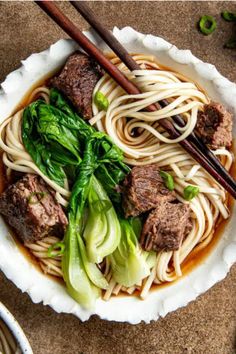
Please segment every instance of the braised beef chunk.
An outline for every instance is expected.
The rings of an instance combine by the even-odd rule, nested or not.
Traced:
[[[180,203],[174,204],[168,202],[164,202],[159,204],[157,208],[151,211],[144,224],[141,236],[141,245],[144,249],[148,251],[152,250],[156,251],[163,250],[167,251],[178,250],[182,242],[184,236],[188,234],[191,229],[190,213],[190,209],[189,205]]]
[[[24,243],[37,241],[49,235],[63,236],[66,226],[68,222],[65,214],[61,206],[56,201],[54,197],[53,192],[39,176],[32,174],[28,174],[14,184],[8,187],[0,196],[0,213],[4,215],[8,223],[15,228],[19,236]]]
[[[137,166],[133,168],[129,174],[125,179],[123,183],[123,208],[125,212],[126,217],[132,216],[136,216],[144,212],[146,212],[156,207],[160,202],[167,201],[171,201],[175,200],[175,192],[171,191],[166,188],[160,175],[160,170],[156,164],[150,164],[152,165],[141,166]]]
[[[78,110],[79,113],[85,118],[92,118],[92,94],[95,86],[102,74],[102,71],[98,64],[90,57],[80,52],[76,52],[70,56],[61,72],[50,81],[50,85],[56,88],[68,97],[73,104]]]
[[[199,111],[197,123],[196,128],[197,133],[198,133],[204,142],[204,143],[209,144],[210,148],[215,149],[223,146],[226,147],[230,147],[232,142],[232,115],[226,110],[224,106],[219,103],[212,102],[204,106],[203,112]]]

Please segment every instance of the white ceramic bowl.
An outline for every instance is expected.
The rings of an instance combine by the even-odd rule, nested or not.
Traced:
[[[114,297],[108,302],[98,299],[95,309],[89,311],[82,308],[68,295],[64,286],[40,273],[19,250],[14,241],[9,235],[7,228],[2,219],[0,219],[0,267],[7,277],[13,281],[17,287],[28,293],[34,303],[41,302],[45,305],[49,305],[57,312],[73,313],[83,321],[95,314],[106,320],[125,321],[135,324],[141,321],[149,322],[157,319],[178,308],[186,305],[217,282],[225,277],[231,266],[236,260],[236,234],[233,229],[235,225],[234,218],[236,213],[234,208],[233,215],[217,245],[207,258],[190,273],[176,282],[151,293],[146,300],[142,301],[135,297]],[[189,50],[179,50],[173,45],[161,38],[139,33],[127,26],[121,30],[114,28],[113,33],[129,51],[153,54],[158,58],[159,62],[183,74],[196,82],[205,89],[212,99],[221,102],[236,115],[236,85],[222,76],[213,65],[204,63],[193,55]],[[72,40],[60,40],[45,51],[37,54],[33,54],[27,59],[22,62],[22,67],[8,75],[2,86],[0,93],[0,121],[8,117],[33,85],[63,64],[70,53],[74,51],[77,46]],[[102,49],[106,49],[105,44],[90,32],[85,33]]]
[[[4,305],[0,302],[0,317],[10,330],[12,333],[22,352],[22,354],[33,354],[33,352],[28,340],[19,324],[14,317]]]

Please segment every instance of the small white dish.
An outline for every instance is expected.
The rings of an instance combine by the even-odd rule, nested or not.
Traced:
[[[13,335],[21,350],[22,354],[33,354],[33,352],[28,340],[19,324],[14,317],[4,305],[0,302],[0,318],[7,326]]]
[[[0,218],[0,268],[8,278],[12,280],[18,288],[29,294],[33,302],[51,306],[57,312],[72,313],[84,321],[94,314],[99,315],[102,319],[127,322],[134,324],[144,321],[148,324],[151,320],[155,320],[178,308],[186,305],[219,281],[223,279],[236,259],[235,208],[232,216],[216,246],[204,261],[189,273],[178,281],[167,286],[151,292],[145,301],[131,296],[112,297],[108,302],[99,299],[94,310],[89,311],[82,308],[68,295],[64,286],[39,272],[20,251],[10,235],[4,222]],[[221,102],[236,115],[236,85],[221,75],[213,65],[204,63],[193,55],[189,50],[180,50],[163,39],[155,36],[142,34],[129,27],[121,29],[114,28],[113,33],[122,44],[131,52],[149,53],[155,55],[161,63],[183,74],[196,82],[207,91],[208,95],[214,100]],[[0,122],[11,114],[32,86],[44,77],[61,66],[69,55],[78,47],[72,40],[60,40],[45,51],[32,55],[22,62],[22,67],[8,75],[0,91]],[[90,32],[84,33],[102,49],[107,49],[103,42]]]

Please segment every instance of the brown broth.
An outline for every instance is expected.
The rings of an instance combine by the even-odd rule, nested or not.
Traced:
[[[227,205],[230,212],[230,217],[226,220],[220,218],[218,221],[211,240],[208,245],[198,251],[193,250],[181,265],[182,275],[180,279],[185,276],[190,273],[193,269],[202,263],[209,255],[216,246],[223,233],[226,226],[231,219],[234,202],[233,198],[227,194]],[[15,230],[8,225],[10,234],[13,238],[22,254],[41,272],[46,276],[51,278],[56,281],[63,283],[62,279],[48,274],[44,274],[36,258],[32,254],[20,241]],[[13,114],[19,110],[25,107],[29,104],[29,97],[33,90],[38,87],[47,84],[48,80],[59,70],[56,70],[45,76],[35,84],[31,88],[26,94],[14,111]],[[2,159],[2,154],[0,154],[0,194],[6,188],[8,183],[6,178],[4,165]],[[174,283],[178,281],[179,279],[174,280],[176,281],[170,283],[166,282],[161,284],[153,284],[150,291],[155,291],[162,288]],[[139,296],[139,291],[136,290],[132,295],[122,292],[119,293],[118,296]],[[231,168],[230,173],[236,179],[236,165],[234,162]],[[179,73],[171,69],[167,66],[161,65],[156,61],[155,62],[159,65],[161,69],[169,71]],[[236,154],[236,143],[234,140],[232,151]],[[109,53],[105,53],[108,58],[112,58],[113,54]],[[205,93],[203,89],[196,83],[195,83],[199,90]],[[190,83],[194,81],[189,79]]]
[[[39,80],[33,85],[31,87],[28,91],[24,96],[21,101],[16,107],[12,113],[13,114],[29,105],[29,98],[34,89],[35,89],[41,86],[47,85],[47,84],[52,76],[53,78],[53,74],[54,76],[58,70],[56,70],[49,73],[43,77]]]

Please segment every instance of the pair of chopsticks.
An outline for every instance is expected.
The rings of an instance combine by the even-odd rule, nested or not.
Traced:
[[[35,1],[72,39],[74,39],[87,54],[94,58],[109,75],[129,94],[137,94],[141,93],[138,87],[128,80],[126,76],[113,64],[105,57],[101,50],[96,47],[75,25],[69,18],[65,16],[53,1],[48,1],[43,0],[39,1]],[[220,162],[202,141],[202,140],[193,133],[187,138],[179,143],[212,177],[236,199],[236,181],[230,175]],[[85,2],[71,1],[71,3],[84,18],[121,60],[131,71],[136,70],[140,70],[140,66],[129,54],[126,50],[110,31],[105,28],[99,21],[86,4]],[[168,119],[164,118],[159,120],[159,124],[168,132],[171,138],[176,138],[181,135],[175,128],[173,124]],[[163,100],[147,107],[147,111],[155,111],[167,105],[167,101]],[[175,122],[181,126],[186,125],[180,114],[172,117]]]

